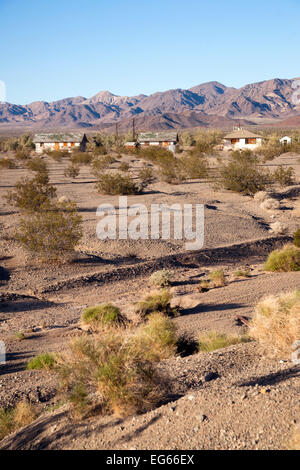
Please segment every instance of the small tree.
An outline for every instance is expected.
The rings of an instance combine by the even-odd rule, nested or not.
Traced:
[[[82,236],[82,217],[78,214],[76,206],[74,202],[56,202],[54,203],[46,203],[40,207],[40,212],[27,212],[24,218],[21,220],[18,232],[16,234],[16,238],[29,253],[44,260],[49,260],[62,261],[69,257]]]
[[[26,177],[17,182],[13,191],[9,192],[6,198],[9,203],[22,210],[37,211],[41,210],[41,207],[55,197],[56,193],[56,188],[50,184],[48,174],[44,172],[38,172],[34,178],[30,179]]]

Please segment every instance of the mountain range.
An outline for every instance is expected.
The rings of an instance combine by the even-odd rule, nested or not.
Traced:
[[[73,129],[84,128],[113,130],[117,122],[120,130],[125,132],[132,127],[132,118],[135,118],[136,126],[139,130],[176,129],[199,127],[208,127],[229,128],[236,124],[237,120],[246,125],[268,124],[280,126],[287,122],[287,126],[300,125],[300,79],[276,79],[250,84],[238,89],[226,86],[218,82],[210,82],[198,85],[189,89],[174,89],[149,95],[140,94],[132,97],[115,95],[108,91],[103,91],[90,98],[79,96],[52,102],[40,101],[31,103],[27,105],[18,105],[4,102],[0,103],[0,129],[19,127],[31,129]],[[299,82],[299,95],[297,96],[296,88]]]

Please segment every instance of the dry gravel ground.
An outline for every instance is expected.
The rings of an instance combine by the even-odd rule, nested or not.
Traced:
[[[13,405],[22,398],[27,398],[43,410],[55,402],[56,382],[50,373],[23,370],[27,361],[38,353],[63,350],[70,339],[79,332],[79,320],[83,307],[106,301],[112,301],[133,316],[133,304],[151,290],[149,274],[164,265],[174,270],[173,302],[181,306],[181,316],[175,320],[180,331],[187,331],[197,338],[200,333],[211,330],[242,335],[247,329],[235,321],[237,315],[251,317],[255,304],[263,295],[300,288],[300,273],[267,273],[263,271],[263,262],[273,247],[282,245],[287,238],[270,238],[269,224],[277,220],[287,225],[291,234],[300,225],[300,217],[293,209],[299,201],[299,184],[277,193],[283,209],[270,212],[265,211],[251,198],[213,189],[204,181],[194,181],[175,186],[158,183],[153,184],[145,195],[128,197],[129,203],[144,202],[149,209],[151,203],[205,203],[205,247],[200,252],[186,253],[180,241],[101,242],[95,237],[97,205],[104,202],[117,203],[117,198],[97,194],[88,167],[83,167],[80,177],[74,183],[63,176],[64,165],[48,160],[52,182],[58,187],[58,193],[75,199],[84,220],[84,237],[76,260],[63,266],[42,266],[25,257],[23,252],[7,235],[13,231],[20,217],[16,210],[6,205],[3,196],[25,172],[21,169],[0,171],[0,223],[3,230],[0,246],[0,337],[7,345],[7,364],[0,367],[0,406]],[[28,427],[2,441],[0,448],[121,449],[273,449],[286,447],[295,420],[299,424],[299,371],[292,363],[267,359],[256,343],[247,343],[214,352],[165,361],[160,366],[172,379],[169,401],[151,412],[123,420],[111,417],[94,417],[74,425],[70,420],[66,406],[44,414]],[[202,293],[198,290],[200,282],[214,269],[224,269],[228,285]],[[270,164],[294,165],[299,182],[300,173],[299,156],[288,154]],[[250,278],[235,279],[234,272],[239,269],[250,271]],[[133,175],[142,166],[136,158],[123,157],[131,162]],[[26,331],[26,340],[18,341],[15,334],[20,331]],[[207,375],[212,372],[217,374],[213,380],[207,381]]]

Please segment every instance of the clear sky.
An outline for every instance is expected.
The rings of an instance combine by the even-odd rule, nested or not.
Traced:
[[[103,90],[122,95],[148,94],[173,88],[189,88],[203,82],[215,80],[229,86],[240,87],[248,83],[274,78],[294,78],[300,76],[300,0],[182,0],[0,0],[0,79],[6,83],[8,102],[24,104],[39,100],[51,101],[65,97],[82,95],[89,97]]]

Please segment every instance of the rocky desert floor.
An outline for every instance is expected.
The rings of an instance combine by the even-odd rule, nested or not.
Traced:
[[[151,204],[197,203],[205,205],[205,238],[203,250],[185,251],[184,241],[176,240],[101,241],[96,238],[97,206],[108,203],[118,206],[118,196],[102,196],[94,189],[95,181],[87,166],[82,167],[79,177],[74,180],[64,177],[65,163],[58,163],[47,157],[52,182],[57,188],[58,195],[74,199],[83,218],[84,235],[73,261],[64,265],[42,265],[27,257],[11,236],[22,214],[6,204],[4,196],[26,172],[24,168],[0,171],[0,339],[6,343],[7,363],[0,366],[0,406],[8,407],[25,398],[40,407],[41,415],[35,422],[0,441],[0,449],[286,449],[294,426],[300,423],[299,394],[300,390],[299,367],[287,360],[270,359],[256,342],[252,342],[233,346],[209,353],[201,353],[165,360],[159,366],[172,382],[169,399],[151,412],[124,419],[108,416],[96,416],[80,422],[72,422],[67,405],[55,405],[59,399],[55,377],[50,372],[25,370],[26,362],[39,353],[63,351],[71,339],[80,332],[80,318],[83,308],[110,300],[129,316],[134,315],[133,304],[151,290],[149,278],[154,271],[166,267],[175,273],[171,289],[174,304],[180,305],[180,316],[174,320],[181,332],[185,331],[197,339],[201,333],[213,330],[230,334],[241,335],[247,332],[247,326],[238,320],[238,315],[251,319],[256,304],[264,296],[300,288],[300,273],[268,273],[263,270],[264,260],[274,248],[284,245],[300,224],[300,155],[286,154],[270,162],[269,166],[285,165],[295,167],[296,181],[293,186],[274,190],[274,196],[280,203],[279,210],[265,211],[253,198],[215,189],[205,181],[194,180],[175,185],[157,182],[149,186],[144,194],[128,197],[128,204],[144,203],[150,211]],[[200,283],[212,270],[223,269],[226,275],[226,285],[203,292],[198,291]],[[144,163],[133,156],[122,156],[123,161],[129,162],[131,175],[135,176]],[[274,234],[269,228],[276,220],[288,228],[286,234]],[[236,278],[236,270],[249,270],[248,278]],[[21,331],[26,333],[26,339],[18,341],[16,334]]]

